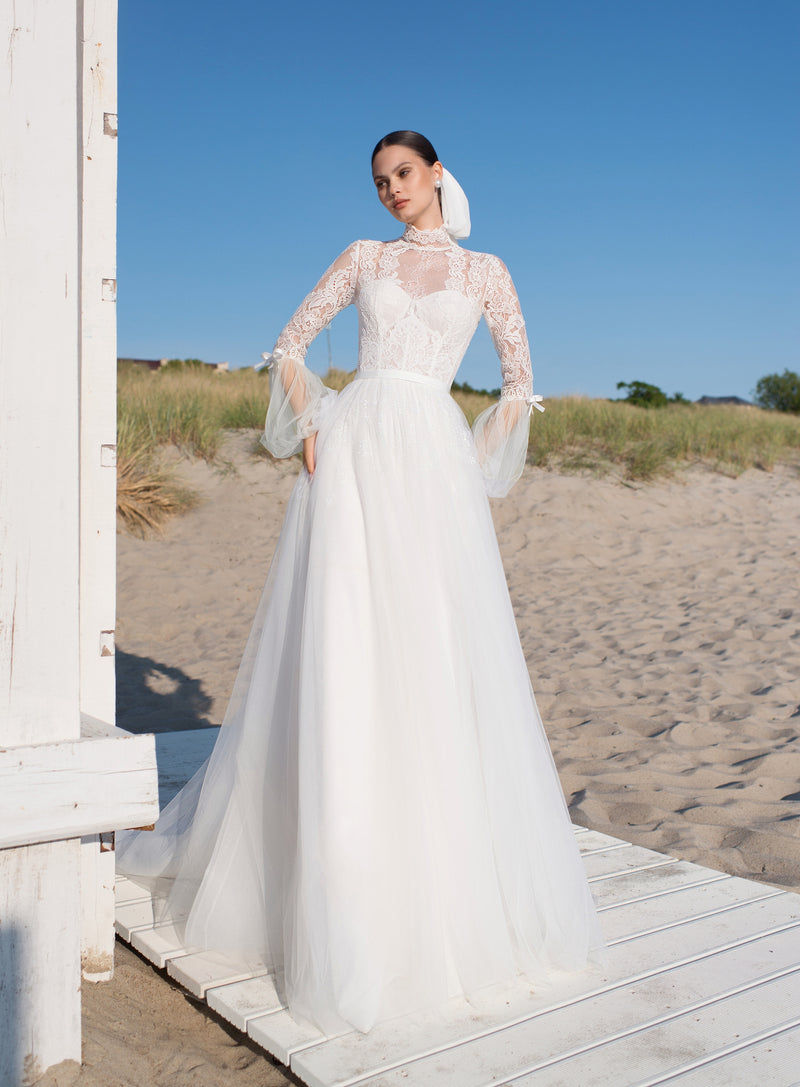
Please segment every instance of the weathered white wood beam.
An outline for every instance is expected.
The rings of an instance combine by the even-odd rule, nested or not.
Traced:
[[[0,849],[40,842],[74,838],[101,832],[153,824],[158,815],[158,799],[154,739],[152,735],[135,736],[113,728],[108,735],[83,738],[79,740],[0,749]]]
[[[104,850],[97,835],[81,840],[81,971],[84,979],[93,982],[108,980],[113,976],[114,962],[114,912],[115,856],[113,849]]]
[[[80,197],[80,578],[79,605],[80,653],[80,711],[113,723],[115,714],[114,633],[116,610],[116,242],[117,114],[116,0],[85,0],[79,5],[81,54],[80,64],[81,96],[79,119],[82,152],[79,175]]]
[[[110,976],[113,939],[111,927],[112,855],[100,853],[99,842],[79,839],[103,831],[153,822],[157,809],[153,739],[97,728],[81,737],[80,711],[113,721],[115,366],[116,0],[19,0],[0,6],[0,33],[6,62],[0,88],[0,193],[3,205],[0,220],[0,674],[0,1086],[33,1083],[50,1064],[80,1056],[80,950],[89,977]]]
[[[78,579],[78,517],[79,509],[78,314],[79,266],[76,113],[76,4],[47,0],[22,0],[14,5],[0,4],[0,38],[6,55],[0,97],[0,190],[3,206],[0,222],[0,469],[0,743],[23,744],[79,736]]]
[[[79,344],[78,105],[76,0],[19,0],[0,6],[0,38],[5,58],[0,86],[0,191],[3,205],[0,223],[0,614],[0,745],[8,748],[77,740],[80,734],[78,617],[79,599]],[[65,1059],[80,1059],[80,843],[76,839],[0,850],[0,1084],[32,1084],[49,1065]],[[12,824],[4,810],[0,825],[7,830]]]
[[[117,115],[116,0],[84,0],[79,4],[80,80],[79,139],[82,151],[79,173],[80,199],[80,433],[80,710],[113,722],[115,713],[116,473],[116,215]],[[99,981],[113,977],[114,928],[113,923],[113,858],[102,852],[100,837],[84,838],[81,845],[81,953],[84,979]]]
[[[80,841],[70,841],[29,846],[0,852],[0,979],[0,1083],[5,1087],[24,1087],[35,1082],[50,1065],[64,1060],[81,1060],[79,947],[80,929],[78,905]]]

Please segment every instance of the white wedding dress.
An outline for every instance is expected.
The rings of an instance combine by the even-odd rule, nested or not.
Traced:
[[[118,868],[161,892],[160,916],[185,925],[185,944],[268,964],[292,1014],[328,1033],[354,1028],[366,1032],[377,1020],[433,1006],[523,974],[537,985],[552,971],[583,969],[603,942],[520,644],[486,495],[504,495],[525,466],[532,387],[525,328],[511,279],[498,258],[461,249],[444,230],[408,229],[395,242],[356,241],[337,259],[283,331],[274,348],[265,444],[278,457],[298,451],[302,437],[317,430],[316,471],[298,478],[223,726],[208,762],[164,811],[154,832],[119,835]],[[448,390],[482,314],[489,325],[502,365],[502,397],[470,427]],[[356,379],[337,395],[302,363],[309,342],[350,302],[359,308],[360,348]]]

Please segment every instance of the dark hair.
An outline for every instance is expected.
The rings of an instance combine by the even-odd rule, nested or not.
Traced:
[[[419,133],[409,130],[401,130],[392,132],[382,138],[376,146],[372,154],[372,162],[380,151],[392,146],[405,146],[417,153],[430,167],[439,160],[431,141]]]

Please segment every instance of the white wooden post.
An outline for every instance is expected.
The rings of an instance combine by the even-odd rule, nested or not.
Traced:
[[[101,135],[115,83],[116,0],[17,0],[0,6],[4,67],[0,88],[0,252],[0,779],[0,1084],[10,1087],[32,1083],[48,1066],[68,1058],[80,1060],[81,836],[152,822],[158,813],[153,737],[131,737],[113,728],[113,658],[102,657],[101,643],[113,626],[113,469],[102,467],[113,443],[114,303],[100,304],[114,278],[113,208],[115,195],[113,135]],[[96,846],[83,849],[92,893],[83,890],[88,911],[104,898]]]
[[[3,41],[9,43],[0,121],[4,145],[2,160],[2,357],[0,361],[0,477],[2,488],[0,523],[2,673],[0,677],[0,744],[6,748],[79,738],[78,571],[78,320],[79,266],[75,52],[74,4],[23,2],[2,7]],[[79,946],[80,933],[79,840],[29,845],[0,853],[0,966],[3,979],[0,1030],[0,1083],[29,1083],[49,1065],[66,1058],[80,1059]]]
[[[80,704],[82,714],[113,725],[115,718],[114,638],[116,590],[116,225],[117,113],[116,0],[84,0],[78,28],[81,98],[79,120],[82,153],[80,170],[81,284],[80,347]],[[102,852],[98,835],[82,840],[82,896],[81,937],[83,977],[95,981],[109,979],[113,973],[114,925],[114,852]]]

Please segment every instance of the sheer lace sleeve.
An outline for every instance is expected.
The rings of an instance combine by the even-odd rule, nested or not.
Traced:
[[[335,391],[326,387],[319,376],[305,366],[303,360],[312,341],[338,313],[353,301],[356,283],[358,262],[358,243],[354,243],[333,262],[312,291],[304,300],[279,336],[271,355],[265,357],[270,368],[270,399],[262,442],[275,458],[288,457],[299,451],[303,440],[318,430],[322,416],[336,396]]]
[[[544,411],[532,394],[532,372],[525,325],[514,286],[506,266],[494,257],[484,297],[483,314],[488,326],[501,363],[502,385],[500,400],[477,417],[472,428],[479,460],[483,472],[487,493],[492,497],[505,496],[523,472],[527,453],[531,410],[534,405]]]

